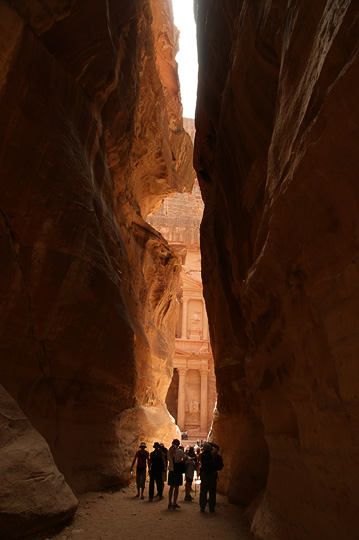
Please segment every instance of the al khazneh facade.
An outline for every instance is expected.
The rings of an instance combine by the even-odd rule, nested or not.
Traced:
[[[182,262],[181,280],[177,296],[180,307],[176,330],[176,347],[173,365],[174,371],[172,382],[169,389],[166,401],[168,409],[182,431],[187,430],[190,439],[206,437],[210,428],[216,399],[216,388],[213,358],[210,345],[207,316],[205,307],[201,277],[201,265],[199,231],[203,210],[203,204],[198,184],[196,180],[192,194],[175,194],[173,198],[167,198],[157,213],[147,218],[148,222],[166,238],[174,250],[180,255]],[[184,119],[185,128],[193,136],[193,128],[188,120]]]

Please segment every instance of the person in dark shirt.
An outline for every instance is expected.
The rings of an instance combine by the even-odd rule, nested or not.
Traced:
[[[140,445],[140,450],[137,451],[133,460],[130,471],[133,472],[133,468],[136,461],[137,460],[136,476],[137,492],[136,498],[140,496],[140,489],[141,491],[141,499],[144,499],[144,494],[143,496],[145,486],[146,476],[146,466],[149,465],[149,453],[146,449],[146,444],[142,441]]]
[[[163,498],[162,491],[163,493],[162,474],[166,465],[164,455],[162,451],[158,442],[155,442],[153,446],[154,450],[150,455],[149,466],[150,470],[149,474],[150,476],[149,491],[149,502],[153,501],[154,491],[154,485],[156,481],[157,492],[160,500],[164,499]]]
[[[200,511],[205,512],[206,505],[208,500],[209,510],[211,513],[215,512],[217,479],[218,477],[215,459],[215,455],[220,448],[214,443],[205,442],[203,445],[203,450],[199,457],[201,483],[199,503],[200,503]],[[209,495],[207,500],[208,493]]]
[[[162,494],[163,496],[164,486],[167,479],[167,471],[168,459],[167,454],[168,450],[167,449],[162,442],[161,444],[160,442],[160,447],[162,452],[164,456],[165,464],[165,468],[162,474]]]

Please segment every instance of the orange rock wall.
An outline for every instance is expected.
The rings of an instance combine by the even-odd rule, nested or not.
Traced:
[[[14,0],[0,3],[0,63],[2,75],[0,85],[0,240],[2,257],[0,287],[0,381],[51,447],[57,466],[75,491],[100,488],[121,481],[139,439],[169,438],[177,432],[164,405],[171,374],[176,308],[174,300],[180,268],[179,261],[165,242],[144,220],[148,212],[158,206],[166,193],[190,190],[193,177],[190,137],[183,131],[176,62],[177,34],[173,26],[171,6],[166,0],[120,0],[109,4],[98,0],[49,1],[28,3]]]
[[[359,380],[358,355],[359,285],[358,266],[359,230],[358,146],[359,112],[358,6],[356,1],[313,2],[200,0],[196,2],[199,48],[199,84],[196,123],[195,163],[206,205],[201,231],[203,280],[215,360],[219,396],[213,435],[224,449],[226,465],[222,483],[233,500],[251,505],[252,530],[258,538],[267,540],[356,539],[359,528],[358,387]]]

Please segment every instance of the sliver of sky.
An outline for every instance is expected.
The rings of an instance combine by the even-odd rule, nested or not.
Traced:
[[[183,116],[187,118],[194,118],[197,92],[198,67],[197,56],[196,28],[193,11],[193,0],[172,0],[175,26],[176,25],[180,32],[179,45],[179,51],[176,57],[179,74],[181,90],[181,95],[183,107]]]

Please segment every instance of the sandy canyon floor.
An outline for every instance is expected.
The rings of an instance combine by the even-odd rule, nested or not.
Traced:
[[[252,540],[242,508],[228,503],[224,496],[217,494],[216,512],[211,515],[208,511],[208,505],[205,513],[199,513],[199,485],[192,494],[195,499],[191,502],[184,502],[184,487],[180,488],[180,492],[177,503],[181,506],[176,510],[168,510],[168,486],[165,487],[164,498],[161,502],[156,497],[151,504],[148,500],[148,484],[147,482],[144,500],[135,498],[136,489],[134,484],[116,492],[96,493],[88,493],[79,497],[79,508],[72,522],[59,532],[47,533],[47,540],[137,540],[142,538],[146,540],[172,539],[178,536],[187,540],[209,539],[240,540]],[[45,535],[30,535],[27,540],[38,540],[43,539]]]

